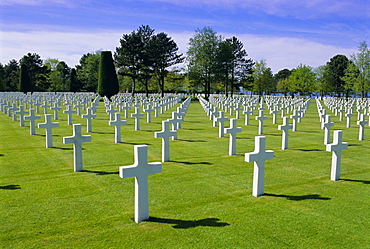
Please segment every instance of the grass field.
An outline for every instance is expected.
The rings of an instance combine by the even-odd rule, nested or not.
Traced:
[[[370,129],[366,126],[364,142],[358,140],[358,127],[353,119],[352,128],[345,128],[345,121],[339,122],[338,117],[332,116],[333,129],[343,129],[343,141],[349,143],[349,148],[343,151],[340,181],[330,181],[331,152],[326,152],[323,142],[324,132],[320,127],[316,106],[313,100],[296,132],[289,131],[289,150],[281,150],[281,133],[273,123],[270,114],[265,122],[264,134],[267,138],[267,149],[275,151],[275,158],[265,162],[265,195],[257,198],[252,196],[252,185],[253,163],[244,162],[244,153],[253,151],[258,127],[253,115],[249,126],[245,126],[242,118],[237,124],[244,130],[237,135],[237,156],[228,156],[228,135],[218,139],[218,127],[213,127],[198,101],[192,101],[178,135],[179,140],[171,141],[171,162],[163,163],[162,173],[149,176],[149,198],[150,220],[137,224],[133,221],[134,211],[134,178],[121,179],[118,174],[118,167],[133,164],[134,145],[146,143],[149,147],[149,162],[161,161],[161,139],[154,138],[154,131],[161,131],[161,121],[171,117],[171,110],[147,124],[142,117],[141,131],[134,131],[134,118],[127,119],[127,125],[122,126],[122,143],[114,144],[114,126],[108,126],[109,119],[102,102],[93,125],[92,142],[83,144],[84,172],[73,172],[73,150],[71,144],[63,145],[62,137],[72,136],[72,126],[67,125],[67,114],[59,113],[59,127],[53,129],[54,148],[45,149],[45,129],[37,129],[37,135],[29,136],[29,121],[24,128],[0,112],[0,137],[1,141],[0,162],[0,219],[1,223],[0,248],[370,248]],[[83,124],[83,134],[86,134],[86,120],[74,115],[73,122]],[[283,123],[279,117],[278,124]]]

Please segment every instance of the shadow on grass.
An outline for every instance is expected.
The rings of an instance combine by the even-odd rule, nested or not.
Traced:
[[[339,180],[354,182],[358,182],[366,184],[370,184],[370,181],[365,180],[361,180],[347,179],[341,179]]]
[[[289,200],[295,201],[310,200],[331,200],[331,198],[325,197],[321,197],[321,196],[317,194],[309,195],[296,196],[290,195],[280,195],[265,193],[264,196],[280,197],[287,198]]]
[[[6,156],[4,154],[0,154],[0,157]]]
[[[9,190],[14,190],[21,189],[20,185],[7,185],[5,186],[0,186],[0,189]]]
[[[202,129],[182,129],[185,130],[204,130]]]
[[[149,143],[135,143],[125,142],[121,142],[121,144],[136,145],[145,145],[143,144],[148,145],[152,145]]]
[[[294,150],[303,151],[306,152],[319,151],[323,151],[325,150],[313,149],[291,149]]]
[[[82,170],[81,172],[92,173],[94,173],[98,175],[110,175],[117,174],[118,176],[119,172],[119,171],[112,172],[100,171],[83,170]]]
[[[151,218],[147,221],[149,222],[153,222],[169,224],[175,224],[171,227],[178,229],[185,229],[197,227],[201,226],[214,227],[224,227],[230,225],[230,224],[222,222],[219,222],[220,219],[216,218],[209,218],[198,220],[193,221],[189,220],[169,219],[164,218],[150,217]]]
[[[51,147],[55,149],[66,150],[73,150],[73,148],[69,148],[57,147]]]
[[[176,139],[179,141],[192,142],[208,142],[204,140],[192,140],[180,139]]]
[[[208,165],[213,165],[213,163],[207,162],[192,162],[176,161],[169,161],[175,163],[179,163],[189,165],[199,165],[203,164]]]
[[[45,134],[35,134],[35,136],[47,137],[46,136]],[[59,137],[62,135],[54,134],[56,135],[52,134],[52,137]]]
[[[92,133],[104,135],[105,134],[113,134],[113,135],[116,133],[112,132],[92,132]]]

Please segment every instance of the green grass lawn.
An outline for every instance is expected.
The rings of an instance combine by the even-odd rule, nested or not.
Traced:
[[[267,149],[275,151],[275,158],[265,162],[265,195],[257,198],[252,196],[253,163],[244,162],[244,153],[253,151],[258,127],[253,115],[249,126],[244,126],[244,119],[238,120],[238,126],[244,130],[237,135],[237,156],[228,156],[228,135],[218,139],[218,127],[213,127],[198,101],[192,101],[178,135],[178,140],[170,142],[171,152],[171,162],[163,163],[162,173],[149,176],[149,205],[151,220],[137,224],[133,221],[134,211],[134,178],[121,179],[118,174],[118,167],[133,164],[134,144],[145,144],[149,146],[149,162],[161,161],[161,139],[154,138],[154,131],[161,131],[161,121],[170,118],[174,108],[147,124],[143,117],[140,131],[134,131],[134,118],[127,118],[127,124],[121,127],[122,143],[114,144],[114,126],[108,126],[109,119],[102,102],[93,125],[92,142],[83,144],[84,172],[73,172],[73,146],[62,142],[63,137],[72,135],[72,126],[67,126],[67,114],[59,113],[59,127],[53,129],[53,148],[45,149],[45,129],[37,129],[37,135],[29,136],[29,121],[24,128],[0,112],[0,137],[1,141],[0,162],[0,219],[1,223],[0,248],[262,248],[370,248],[370,129],[366,126],[364,142],[358,140],[358,127],[353,119],[352,128],[345,128],[346,123],[333,115],[334,129],[343,129],[343,141],[349,143],[349,148],[343,151],[340,181],[330,181],[331,152],[326,152],[323,142],[324,130],[321,130],[315,102],[313,100],[296,133],[289,130],[289,150],[281,150],[281,133],[272,122],[272,116],[268,113],[264,131],[267,138]],[[86,120],[74,115],[73,122],[82,124],[83,134],[86,134]],[[277,124],[283,123],[280,117]]]

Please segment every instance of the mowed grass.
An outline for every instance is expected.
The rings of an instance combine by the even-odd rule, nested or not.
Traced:
[[[345,128],[345,123],[333,115],[334,129],[343,129],[343,141],[349,142],[349,149],[342,152],[341,181],[330,181],[331,151],[326,153],[315,102],[311,103],[296,132],[289,131],[289,150],[281,150],[281,132],[276,127],[283,122],[279,116],[278,124],[273,125],[270,113],[265,123],[264,134],[267,138],[267,149],[275,151],[275,158],[265,162],[265,195],[257,198],[252,196],[253,163],[244,162],[244,153],[253,151],[259,125],[252,116],[249,127],[244,125],[244,119],[238,120],[238,126],[244,130],[237,134],[237,156],[228,156],[228,135],[218,139],[218,127],[213,127],[198,101],[192,101],[178,134],[178,140],[170,142],[171,152],[171,162],[163,163],[162,173],[149,176],[149,205],[151,220],[137,224],[133,221],[134,211],[134,178],[121,179],[118,174],[118,167],[133,164],[134,144],[145,144],[149,146],[149,162],[161,161],[161,139],[154,138],[154,131],[161,131],[161,121],[170,118],[175,107],[148,124],[141,118],[141,131],[134,131],[134,118],[127,118],[127,125],[122,126],[122,143],[114,144],[114,127],[107,124],[109,119],[102,102],[93,125],[92,142],[83,144],[84,172],[73,172],[73,150],[71,144],[63,145],[62,137],[72,136],[72,126],[67,125],[67,115],[59,112],[59,127],[53,129],[53,148],[45,149],[45,129],[37,129],[37,135],[29,136],[29,121],[24,128],[1,112],[0,117],[1,150],[0,155],[0,219],[1,223],[0,248],[370,248],[370,129],[366,126],[364,142],[358,140],[358,127],[353,119],[351,128]],[[86,120],[74,115],[73,122],[83,124],[83,134],[86,134]],[[44,122],[43,116],[38,122]]]

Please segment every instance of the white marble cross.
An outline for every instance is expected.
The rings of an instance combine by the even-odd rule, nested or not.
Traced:
[[[8,116],[12,115],[12,121],[17,121],[16,112],[16,111],[20,110],[19,109],[16,104],[17,103],[13,103],[12,108],[11,106],[8,110]]]
[[[345,113],[346,119],[346,127],[348,128],[350,127],[351,119],[352,115],[353,117],[352,108],[349,108],[346,114]]]
[[[241,127],[237,127],[237,119],[232,118],[231,120],[230,118],[230,127],[224,129],[224,132],[230,134],[229,145],[229,155],[236,155],[236,134],[242,132],[242,128]]]
[[[177,131],[175,130],[170,131],[170,122],[166,120],[165,120],[163,121],[162,122],[162,131],[158,132],[155,132],[154,137],[157,138],[162,138],[162,162],[168,162],[170,159],[170,152],[169,139],[170,137],[174,137],[177,135]]]
[[[44,108],[44,114],[48,114],[48,108],[52,106],[50,105],[45,101],[44,100],[44,104],[40,106]]]
[[[68,116],[68,125],[72,125],[72,114],[77,112],[75,110],[71,109],[71,105],[69,104],[66,105],[66,110],[63,111],[64,114],[65,112]]]
[[[297,128],[298,120],[300,117],[300,115],[299,115],[297,110],[296,109],[293,111],[293,115],[289,115],[291,116],[289,117],[293,119],[293,126],[292,130],[293,132],[297,131]]]
[[[223,111],[219,111],[219,117],[216,118],[216,121],[219,122],[219,137],[224,137],[224,122],[228,120],[228,118],[226,117],[224,117],[224,113]]]
[[[19,109],[20,110],[16,111],[15,112],[16,115],[20,115],[20,126],[23,127],[24,127],[24,115],[28,113],[29,112],[25,111],[23,105],[21,105],[20,104]]]
[[[117,111],[118,110],[115,110],[113,105],[111,104],[110,103],[106,111],[106,112],[110,117],[110,121],[113,121],[114,115]]]
[[[77,104],[74,105],[74,108],[77,108],[77,115],[80,116],[81,116],[81,108],[85,106],[84,105],[80,103],[82,102],[78,101]]]
[[[135,107],[135,113],[133,113],[132,112],[131,117],[134,117],[135,119],[135,130],[140,130],[140,117],[144,116],[144,114],[142,113],[140,113],[140,109],[139,107]]]
[[[81,135],[81,124],[74,124],[73,127],[73,136],[67,137],[63,137],[63,142],[64,144],[68,144],[73,143],[74,147],[74,172],[78,172],[83,170],[82,153],[82,143],[85,142],[91,142],[91,135]]]
[[[52,138],[52,128],[59,127],[59,123],[55,122],[52,122],[51,118],[51,114],[45,114],[45,123],[40,123],[38,124],[38,128],[45,128],[46,130],[46,148],[51,148],[53,147]]]
[[[342,150],[348,149],[348,143],[346,142],[342,142],[342,131],[340,130],[335,130],[334,133],[333,143],[331,144],[326,145],[326,151],[332,152],[332,158],[331,175],[331,179],[332,181],[336,181],[340,179],[340,170],[341,160]]]
[[[93,111],[91,107],[88,107],[87,110],[87,114],[84,114],[80,117],[88,119],[87,120],[87,132],[90,133],[92,132],[92,119],[95,119],[96,118],[96,114],[93,114]]]
[[[152,109],[150,104],[148,104],[146,109],[144,109],[144,113],[145,111],[147,114],[147,123],[151,123],[151,113],[154,112],[154,109]]]
[[[121,125],[126,125],[126,120],[121,120],[120,117],[120,113],[115,113],[115,120],[113,121],[109,121],[109,125],[114,125],[115,127],[115,143],[120,143],[121,141]]]
[[[54,120],[58,120],[58,114],[59,110],[63,109],[60,107],[58,102],[55,102],[54,105],[54,107],[50,107],[50,109],[54,111]]]
[[[36,130],[35,121],[36,119],[40,119],[41,118],[40,115],[35,115],[35,113],[34,109],[29,109],[29,116],[25,116],[24,118],[25,120],[29,120],[30,122],[30,135],[36,135]]]
[[[361,114],[360,116],[360,120],[358,122],[357,120],[357,125],[359,125],[359,139],[360,141],[364,140],[364,134],[365,126],[368,122],[369,121],[365,120],[365,114]]]
[[[149,219],[148,189],[148,177],[150,174],[161,173],[162,171],[162,163],[158,162],[148,163],[148,145],[135,145],[134,150],[134,155],[135,161],[133,165],[129,166],[123,166],[119,167],[119,174],[121,178],[135,177],[135,215],[134,219],[136,223]]]
[[[245,106],[243,113],[244,115],[245,113],[245,125],[249,125],[249,115],[252,115],[253,113],[253,111],[248,109],[250,108],[247,106]]]
[[[279,109],[278,111],[277,106],[275,106],[273,110],[274,111],[272,111],[269,113],[273,115],[273,119],[272,123],[275,124],[276,124],[277,113],[278,115],[279,111]]]
[[[241,103],[237,103],[234,109],[235,109],[236,113],[236,119],[239,119],[240,115],[240,110],[243,110],[242,106],[241,108]]]
[[[256,136],[255,139],[255,148],[254,152],[249,153],[245,153],[245,161],[248,162],[254,162],[253,185],[252,195],[256,197],[257,197],[264,194],[264,169],[265,161],[274,158],[274,152],[271,150],[265,150],[266,148],[266,137],[264,136]]]
[[[283,117],[283,125],[279,125],[278,128],[278,130],[282,130],[282,150],[284,150],[288,149],[288,133],[289,129],[291,129],[294,127],[290,124],[289,123],[289,117]]]
[[[177,114],[178,114],[177,112],[173,111],[172,114],[172,118],[167,120],[172,124],[172,130],[176,130],[179,129],[179,125],[180,127],[179,123],[183,121],[182,120],[178,118]],[[176,140],[176,138],[173,138],[173,140]]]
[[[326,115],[325,122],[323,126],[324,126],[324,144],[326,145],[330,143],[330,130],[333,125],[334,127],[334,123],[330,121],[331,119],[330,115]]]
[[[132,107],[126,102],[122,103],[125,105],[121,108],[124,109],[124,118],[128,118],[128,110]]]
[[[259,125],[258,132],[259,136],[261,134],[263,134],[264,120],[268,118],[265,116],[264,115],[264,111],[263,109],[265,108],[260,108],[259,112],[259,116],[256,116],[255,119],[259,121]]]

